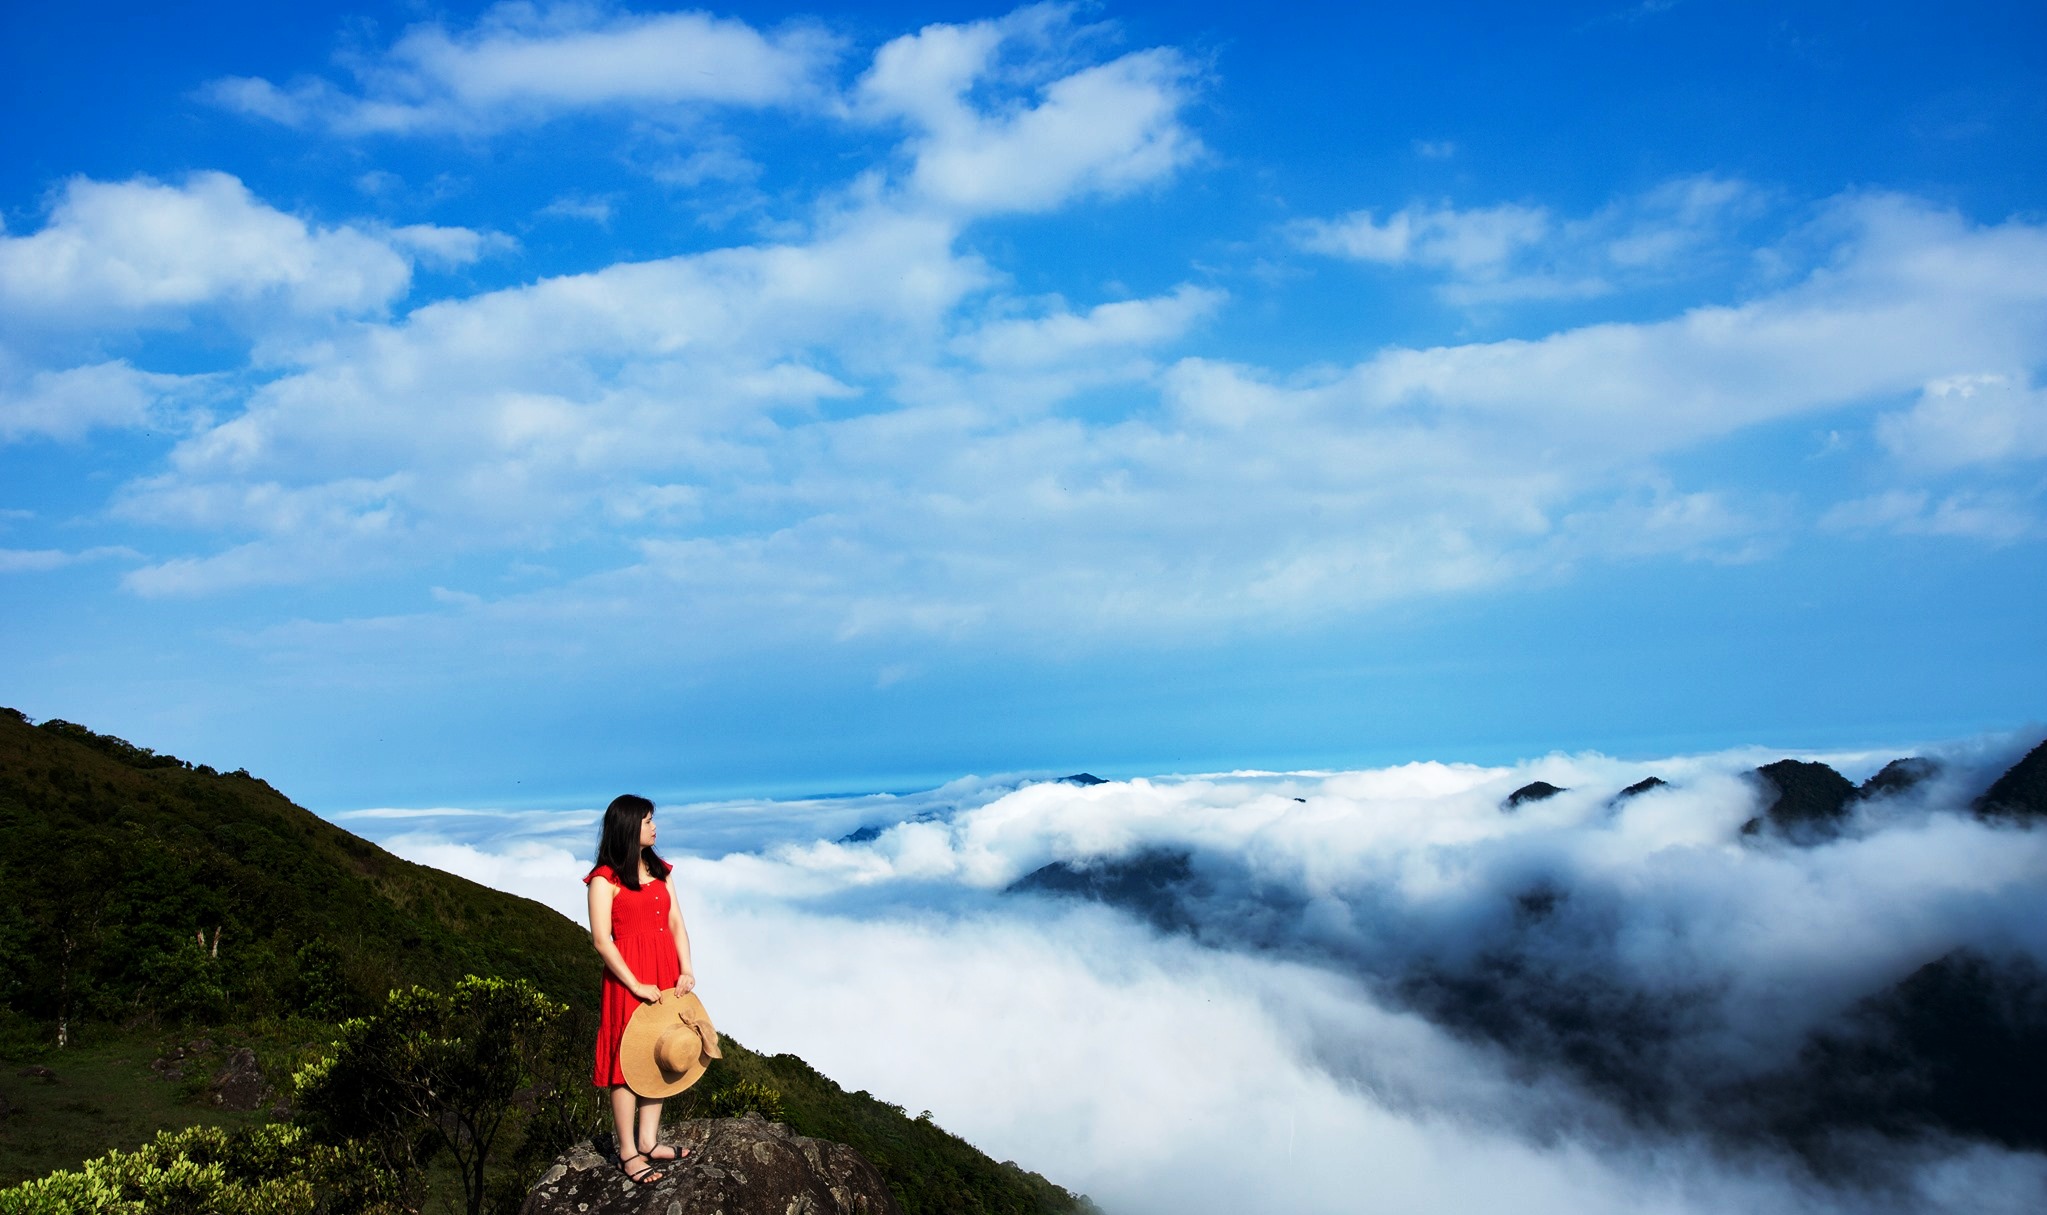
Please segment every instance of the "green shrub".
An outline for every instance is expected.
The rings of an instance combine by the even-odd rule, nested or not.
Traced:
[[[737,1117],[749,1112],[755,1113],[770,1121],[786,1121],[781,1094],[775,1087],[755,1080],[741,1080],[712,1093],[704,1104],[705,1116],[714,1118]]]
[[[158,1011],[175,1021],[213,1023],[223,1018],[230,1003],[227,980],[219,959],[193,941],[181,941],[175,949],[158,954],[144,965],[144,974]]]
[[[553,1043],[568,1007],[553,1003],[530,983],[468,975],[445,994],[418,987],[391,993],[382,1011],[343,1023],[330,1055],[302,1069],[294,1079],[301,1118],[315,1135],[328,1142],[359,1142],[368,1145],[385,1168],[416,1193],[432,1156],[447,1151],[461,1175],[468,1215],[482,1215],[487,1194],[486,1167],[502,1133],[519,1121],[519,1100],[545,1083],[543,1062],[556,1054]]]
[[[393,1179],[359,1148],[314,1143],[300,1127],[275,1123],[234,1133],[213,1126],[162,1132],[152,1142],[134,1150],[109,1152],[74,1171],[60,1171],[0,1192],[0,1215],[246,1215],[402,1215]]]
[[[294,979],[291,988],[295,1013],[321,1021],[338,1021],[350,1011],[352,990],[345,976],[346,957],[340,949],[323,937],[316,937],[297,950],[294,959]]]

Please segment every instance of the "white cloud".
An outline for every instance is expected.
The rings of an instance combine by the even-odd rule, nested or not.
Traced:
[[[919,130],[907,144],[913,160],[908,186],[916,198],[965,214],[1043,211],[1085,194],[1117,195],[1162,179],[1200,155],[1200,144],[1179,118],[1191,95],[1192,67],[1181,54],[1166,47],[1137,52],[1042,82],[1034,74],[1059,58],[1038,53],[1021,74],[1005,69],[1004,51],[1037,52],[1042,43],[1066,40],[1069,9],[1041,4],[1000,19],[963,26],[934,25],[884,45],[856,89],[859,108],[872,118],[904,118]]]
[[[449,268],[467,265],[477,261],[487,251],[509,251],[517,249],[516,241],[501,234],[485,234],[465,228],[420,224],[392,228],[383,235],[394,247],[408,251],[418,259],[432,265]]]
[[[1550,231],[1551,220],[1547,210],[1504,203],[1494,207],[1459,211],[1446,206],[1405,208],[1380,221],[1370,212],[1357,212],[1335,221],[1311,221],[1301,226],[1299,238],[1303,246],[1317,252],[1391,265],[1416,264],[1450,269],[1464,273],[1497,273],[1524,247],[1541,242]]]
[[[1894,489],[1840,503],[1821,516],[1820,525],[1825,530],[1859,533],[1882,531],[1902,535],[1958,537],[1998,544],[2013,543],[2047,534],[2047,525],[2027,500],[2008,492],[1959,491],[1936,498],[1925,490]]]
[[[99,546],[75,552],[55,549],[26,550],[22,549],[0,548],[0,574],[47,572],[72,565],[108,559],[134,559],[141,555],[124,546]]]
[[[539,214],[545,216],[586,220],[607,227],[615,214],[615,200],[610,197],[587,196],[573,193],[558,197],[542,208]]]
[[[1102,353],[1142,349],[1180,338],[1192,325],[1213,315],[1226,299],[1225,292],[1185,284],[1167,296],[1108,302],[1076,315],[1061,304],[1046,316],[992,321],[954,340],[953,348],[987,366],[1019,368],[1058,363]]]
[[[82,367],[28,372],[12,384],[9,376],[0,376],[0,442],[40,437],[69,442],[79,440],[94,429],[163,426],[182,423],[181,407],[207,388],[207,377],[156,374],[135,370],[124,359]]]
[[[1452,303],[1464,306],[1529,300],[1592,297],[1698,270],[1698,263],[1713,263],[1736,224],[1759,211],[1761,194],[1744,183],[1710,175],[1675,179],[1576,219],[1561,218],[1548,208],[1509,203],[1462,210],[1446,204],[1413,204],[1379,219],[1374,211],[1359,211],[1331,220],[1306,220],[1289,230],[1299,247],[1336,257],[1391,266],[1413,266],[1437,272],[1444,278],[1439,294]]]
[[[241,182],[228,174],[201,171],[176,186],[142,178],[117,183],[75,178],[67,182],[41,231],[22,237],[0,236],[0,310],[22,325],[66,324],[102,327],[149,321],[182,325],[192,309],[221,304],[277,306],[301,314],[374,314],[405,293],[410,281],[410,264],[392,243],[459,256],[480,238],[459,229],[418,226],[382,237],[350,226],[322,228],[256,200]]]
[[[418,309],[399,325],[367,328],[314,350],[312,365],[259,389],[245,412],[185,441],[173,453],[169,472],[128,486],[116,509],[131,518],[274,537],[212,558],[184,558],[131,575],[130,586],[156,593],[347,575],[363,546],[379,546],[394,560],[418,544],[428,551],[583,531],[595,509],[644,501],[633,478],[728,480],[755,472],[779,430],[767,417],[775,411],[805,412],[857,391],[812,363],[821,351],[875,376],[908,348],[935,343],[945,314],[986,279],[984,267],[951,251],[952,230],[940,223],[878,212],[856,217],[810,244],[731,249],[559,278]]]
[[[1935,1137],[1891,1139],[1832,1178],[1805,1169],[1771,1129],[1742,1121],[1743,1085],[1785,1073],[1807,1031],[1956,946],[2047,961],[2047,838],[1979,823],[1959,808],[2015,756],[2011,739],[1937,747],[1944,772],[1908,795],[1861,805],[1838,841],[1812,848],[1738,842],[1757,797],[1746,771],[1778,755],[1758,750],[1642,761],[1556,755],[1506,768],[1424,763],[1367,771],[1165,777],[1097,785],[959,786],[901,800],[665,806],[665,832],[705,994],[726,1028],[757,1049],[797,1053],[847,1088],[865,1088],[1127,1215],[1156,1211],[1601,1210],[1812,1212],[2029,1210],[2047,1168],[2037,1156]],[[403,854],[548,903],[579,922],[591,816],[376,814],[345,817]],[[1629,1109],[1541,1035],[1488,1038],[1427,997],[1428,975],[1530,983],[1500,993],[1509,1022],[1560,989],[1621,1048],[1623,1026],[1665,1025],[1618,1065],[1667,1088],[1660,1118]],[[1197,876],[1178,896],[1200,924],[1201,941],[1153,932],[1122,912],[997,893],[1049,860],[1129,856],[1149,847],[1184,850]],[[1506,793],[1538,778],[1567,790],[1504,814]],[[1814,755],[1861,779],[1889,754]],[[855,820],[887,828],[868,843],[832,844]],[[1672,783],[1618,803],[1618,790],[1651,773]],[[817,1017],[815,993],[829,992],[840,1015]],[[1538,914],[1518,900],[1536,889],[1553,897]]]
[[[1658,463],[1699,444],[1769,421],[1881,401],[1964,367],[2028,365],[2047,305],[2047,233],[2021,222],[1982,227],[1908,200],[1874,196],[1839,203],[1823,268],[1753,300],[1641,323],[1589,325],[1540,338],[1381,352],[1354,366],[1293,374],[1190,356],[1162,368],[1152,360],[1223,304],[1208,287],[1080,307],[1055,299],[1022,316],[990,266],[960,252],[953,223],[872,206],[829,221],[812,239],[626,265],[432,305],[316,349],[305,366],[257,390],[245,411],[185,440],[162,475],[129,486],[119,511],[228,538],[218,562],[203,552],[134,573],[133,588],[192,594],[249,580],[345,577],[367,561],[416,565],[460,550],[543,547],[609,535],[641,555],[634,564],[464,610],[475,627],[523,632],[593,612],[673,637],[676,611],[724,638],[909,634],[1186,635],[1236,623],[1306,621],[1406,597],[1464,591],[1588,561],[1671,553],[1712,560],[1754,560],[1787,525],[1786,505],[1721,485],[1675,483]],[[2016,535],[1980,496],[1927,515],[1927,529],[1991,539]],[[1113,394],[1098,412],[1068,408],[1091,392]]]
[[[1877,435],[1885,447],[1904,464],[1922,469],[1947,470],[1978,464],[1994,464],[2047,457],[2047,391],[2031,385],[2024,374],[1970,374],[1943,378],[1928,384],[1910,410],[1883,415],[1877,422]]]
[[[486,11],[474,27],[454,32],[439,24],[412,25],[387,50],[352,62],[361,92],[350,93],[325,80],[302,80],[285,87],[257,78],[229,77],[207,86],[215,103],[257,117],[294,126],[320,124],[346,135],[486,130],[589,108],[660,112],[678,106],[776,106],[821,104],[827,89],[826,75],[840,51],[835,40],[815,27],[794,25],[766,34],[741,21],[700,12],[612,13],[591,5],[504,3]]]

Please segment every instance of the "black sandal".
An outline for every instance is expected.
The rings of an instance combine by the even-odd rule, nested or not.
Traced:
[[[644,1155],[649,1161],[658,1165],[672,1162],[680,1159],[688,1154],[690,1149],[686,1148],[677,1148],[657,1142],[655,1148],[643,1150],[640,1154]],[[670,1154],[664,1156],[655,1154],[664,1150]]]
[[[662,1180],[664,1175],[645,1154],[637,1151],[631,1155],[622,1157],[619,1162],[619,1168],[629,1181],[642,1186],[654,1184]],[[633,1159],[641,1159],[647,1162],[637,1171],[627,1168],[627,1163]]]

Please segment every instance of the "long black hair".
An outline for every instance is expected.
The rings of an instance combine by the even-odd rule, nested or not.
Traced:
[[[624,886],[636,892],[640,887],[639,875],[642,863],[655,879],[664,879],[672,868],[650,848],[642,848],[639,841],[642,822],[656,809],[650,800],[634,794],[624,794],[612,800],[604,813],[595,864],[610,867]]]

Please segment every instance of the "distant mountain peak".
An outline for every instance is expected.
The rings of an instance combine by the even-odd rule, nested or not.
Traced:
[[[1858,787],[1858,797],[1864,799],[1906,792],[1938,773],[1941,767],[1937,760],[1913,756],[1892,760]]]
[[[1548,782],[1538,780],[1525,785],[1511,792],[1501,805],[1503,810],[1511,811],[1523,804],[1545,800],[1566,791],[1563,787],[1556,786]]]
[[[1857,788],[1830,766],[1820,762],[1785,759],[1758,767],[1753,774],[1763,781],[1766,792],[1775,794],[1761,814],[1744,825],[1743,834],[1756,835],[1765,824],[1797,842],[1810,842],[1834,834],[1847,816],[1847,807]]]
[[[1973,808],[1979,817],[2013,819],[2029,823],[2047,817],[2047,741],[2043,741],[2003,775],[1974,802]]]

